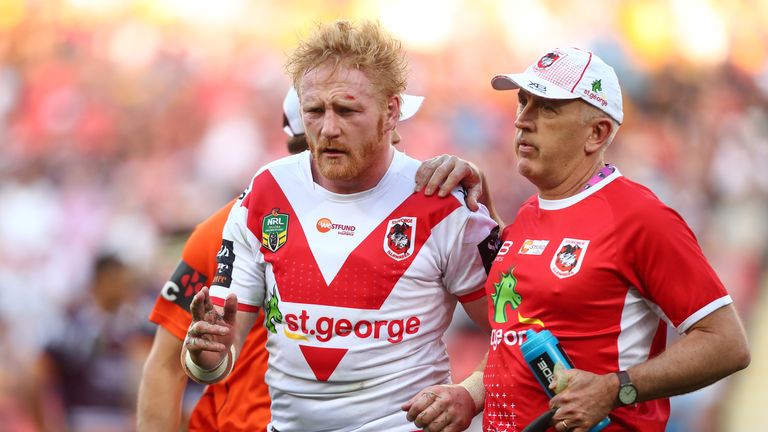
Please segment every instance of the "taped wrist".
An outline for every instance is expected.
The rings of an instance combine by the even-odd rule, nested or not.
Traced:
[[[203,369],[194,362],[189,351],[187,351],[184,360],[184,366],[188,376],[197,382],[203,384],[211,384],[219,381],[230,373],[232,368],[233,368],[236,356],[236,350],[234,345],[231,345],[230,349],[227,354],[217,366],[210,370]]]
[[[483,371],[474,371],[471,375],[461,382],[459,385],[465,388],[469,393],[475,405],[475,411],[476,413],[482,410],[484,406],[485,394],[485,390],[483,380]]]

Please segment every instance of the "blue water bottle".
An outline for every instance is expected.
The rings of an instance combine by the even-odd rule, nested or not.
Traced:
[[[570,369],[575,367],[561,346],[558,340],[550,331],[545,329],[538,333],[532,329],[526,331],[526,338],[525,342],[521,344],[522,355],[536,379],[542,387],[549,398],[551,398],[556,394],[549,387],[550,383],[554,380],[555,365],[560,363],[564,369]],[[601,421],[590,429],[590,432],[598,432],[610,424],[610,419],[607,417]]]

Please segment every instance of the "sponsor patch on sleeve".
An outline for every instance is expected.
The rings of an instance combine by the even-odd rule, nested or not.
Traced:
[[[162,297],[169,301],[176,303],[179,306],[188,311],[192,298],[202,287],[206,285],[207,279],[205,275],[195,270],[182,260],[179,263],[170,279],[164,285],[161,292]]]
[[[233,242],[230,240],[223,239],[221,248],[217,254],[217,270],[211,285],[215,285],[229,288],[231,284],[233,267],[235,256],[233,248]]]
[[[499,228],[497,225],[482,242],[478,244],[478,249],[487,275],[489,273],[492,264],[498,252],[501,242],[499,235]]]

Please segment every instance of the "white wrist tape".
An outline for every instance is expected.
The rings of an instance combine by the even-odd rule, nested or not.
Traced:
[[[234,365],[236,361],[237,353],[234,343],[230,347],[230,351],[231,357],[230,362],[232,366],[232,370],[234,367]]]
[[[223,376],[229,373],[231,364],[233,366],[236,355],[236,351],[233,344],[227,354],[222,360],[218,366],[211,370],[204,369],[198,366],[192,359],[189,351],[186,352],[185,361],[185,365],[192,378],[201,383],[208,384],[216,382]]]
[[[474,401],[476,412],[482,411],[485,399],[485,389],[483,381],[483,371],[474,371],[472,374],[459,384],[467,390]]]

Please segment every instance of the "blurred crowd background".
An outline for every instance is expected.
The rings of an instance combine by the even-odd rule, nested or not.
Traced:
[[[280,107],[289,83],[282,66],[287,52],[321,20],[375,18],[405,43],[411,67],[409,93],[427,97],[418,115],[400,126],[401,150],[421,159],[449,152],[476,162],[490,179],[495,205],[508,223],[533,189],[516,171],[512,142],[516,98],[513,93],[492,91],[489,81],[494,74],[519,71],[554,46],[576,46],[592,49],[616,69],[623,86],[625,122],[607,157],[628,177],[645,184],[689,222],[705,252],[733,296],[750,335],[754,359],[748,370],[715,386],[674,400],[670,431],[747,431],[766,423],[764,385],[768,383],[767,255],[768,237],[768,0],[335,0],[0,0],[0,431],[66,430],[66,422],[84,431],[96,416],[115,431],[130,431],[140,370],[155,330],[146,319],[154,299],[178,260],[181,245],[192,227],[239,193],[259,166],[287,154]],[[458,324],[451,336],[456,376],[462,379],[486,345],[481,337]]]

